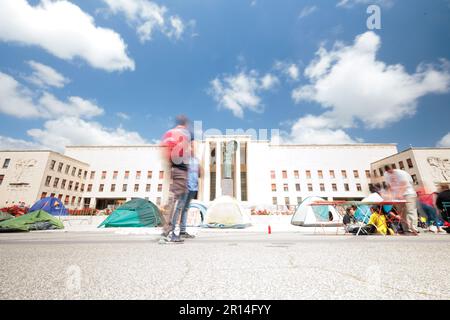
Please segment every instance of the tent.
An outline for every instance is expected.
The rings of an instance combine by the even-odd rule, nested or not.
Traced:
[[[114,227],[131,227],[135,228],[146,227],[155,227],[161,224],[161,216],[158,207],[150,201],[138,198],[137,198],[127,202],[112,212],[110,216],[103,221],[98,227],[103,227],[107,228]]]
[[[250,220],[250,216],[246,213],[237,200],[229,196],[223,196],[223,197],[216,199],[207,210],[206,214],[204,227],[211,228],[235,228],[240,229],[245,228],[251,225]]]
[[[0,222],[8,220],[14,218],[14,216],[6,212],[0,211]]]
[[[47,197],[39,200],[29,209],[29,212],[33,212],[35,211],[42,210],[54,216],[64,216],[68,215],[68,211],[63,204],[60,199],[53,197]]]
[[[362,222],[366,224],[368,224],[371,214],[370,210],[371,206],[369,205],[359,205],[357,210],[355,212],[354,216],[357,221]],[[368,202],[366,203],[375,202],[382,202],[383,198],[377,193],[373,193],[368,196],[368,197],[364,198],[361,202]],[[384,209],[390,211],[392,208],[392,206],[384,206]]]
[[[61,221],[46,212],[42,210],[38,210],[21,216],[16,218],[7,220],[0,223],[0,232],[26,232],[34,230],[46,230],[63,229],[64,227]]]
[[[300,204],[292,218],[291,223],[292,225],[308,227],[319,227],[323,226],[328,227],[337,227],[342,225],[342,219],[333,206],[328,205],[320,206],[311,206],[312,203],[317,202],[321,202],[326,201],[322,198],[318,197],[308,197]]]
[[[197,226],[203,224],[206,214],[207,210],[207,206],[203,202],[196,200],[192,200],[189,205],[189,206],[187,214],[188,215],[187,220],[187,224],[190,226]]]

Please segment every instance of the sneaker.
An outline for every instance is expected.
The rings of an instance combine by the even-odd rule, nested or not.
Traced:
[[[179,236],[171,235],[173,236],[162,237],[160,238],[159,243],[160,244],[180,244],[184,243],[184,239],[183,241]]]
[[[181,232],[180,235],[181,238],[188,239],[194,239],[195,237],[195,235],[190,234],[186,232]]]

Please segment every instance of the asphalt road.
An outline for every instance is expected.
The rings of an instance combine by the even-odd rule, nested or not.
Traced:
[[[448,269],[450,262],[450,235],[423,235],[419,237],[365,237],[322,235],[307,235],[293,232],[272,234],[241,232],[221,232],[201,231],[197,238],[180,245],[158,245],[156,235],[120,235],[112,233],[86,233],[68,232],[13,234],[0,234],[0,299],[394,299],[450,299],[450,280]]]

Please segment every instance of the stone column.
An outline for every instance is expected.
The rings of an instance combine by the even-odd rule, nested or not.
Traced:
[[[208,202],[210,201],[210,159],[211,155],[210,148],[210,143],[206,140],[204,147],[204,151],[203,174],[202,181],[203,181],[202,185],[203,195],[202,194],[203,201]]]
[[[222,193],[222,186],[221,188],[222,181],[221,170],[222,154],[221,141],[217,139],[216,146],[216,198],[217,198],[221,197]]]
[[[241,202],[241,168],[240,149],[240,143],[241,142],[237,141],[237,146],[235,156],[235,195],[237,200]]]

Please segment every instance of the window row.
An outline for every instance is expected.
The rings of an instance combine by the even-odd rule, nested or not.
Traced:
[[[142,176],[142,171],[133,171],[133,174],[136,180],[140,180]],[[117,180],[119,176],[119,171],[114,171],[109,173],[109,174],[113,174],[111,176],[113,180]],[[107,179],[108,175],[108,171],[101,171],[101,180],[103,180]],[[128,171],[124,171],[123,176],[125,180],[130,178],[130,171],[126,170]],[[147,179],[152,179],[153,175],[153,171],[147,171],[146,176],[147,174]],[[90,174],[90,178],[91,180],[95,179],[96,171],[91,171]],[[159,175],[158,176],[160,180],[164,179],[164,171],[159,171]]]
[[[313,184],[309,183],[311,184],[307,184],[307,188],[309,192],[311,192],[316,191]],[[325,185],[323,183],[319,185],[319,190],[322,192],[328,191]],[[340,191],[338,189],[338,185],[334,183],[330,185],[332,190],[334,192]],[[299,192],[303,191],[301,190],[301,186],[298,182],[296,185],[295,183],[295,191]],[[350,191],[350,186],[347,182],[343,184],[344,188],[344,191]],[[289,192],[289,184],[285,183],[282,190],[285,192]],[[272,193],[273,192],[277,192],[277,186],[274,182],[271,186]],[[356,190],[358,191],[362,191],[362,186],[359,182],[356,185]]]
[[[88,172],[89,171],[66,164],[65,167],[63,162],[58,162],[58,166],[56,160],[51,160],[50,165],[50,170],[55,171],[55,170],[60,173],[62,173],[64,168],[64,172],[66,175],[77,176],[78,178],[82,178],[82,176],[85,180],[87,177]]]
[[[330,170],[329,169],[328,174],[331,179],[335,179],[337,175],[335,170]],[[300,179],[300,172],[299,170],[295,170],[294,169],[293,174],[294,179]],[[348,178],[348,174],[347,170],[341,170],[340,173],[342,178],[346,179]],[[287,170],[283,170],[282,172],[281,170],[281,175],[282,179],[288,179],[288,172]],[[317,177],[320,179],[324,179],[324,171],[322,170],[318,170],[317,173]],[[306,170],[305,175],[307,179],[312,179],[312,171],[310,170]],[[353,177],[357,179],[361,178],[360,177],[360,172],[357,170],[353,170]],[[272,169],[271,174],[271,178],[272,180],[276,179],[276,171]],[[365,170],[364,174],[365,174],[366,178],[371,178],[371,175],[370,170]]]
[[[119,189],[116,184],[111,184],[109,190],[110,192],[114,192],[119,191]],[[139,192],[141,188],[141,184],[134,184],[133,192]],[[128,184],[122,184],[121,189],[122,192],[127,192],[128,190]],[[105,192],[105,184],[100,184],[98,190],[98,192]],[[151,192],[151,184],[146,184],[145,188],[145,192]],[[163,190],[163,184],[158,184],[157,187],[157,192],[162,192]],[[87,190],[88,192],[92,192],[92,188],[93,188],[92,184],[89,184]]]
[[[384,165],[383,167],[373,170],[374,176],[377,177],[379,172],[380,177],[383,177],[384,173]],[[406,164],[409,169],[413,169],[414,167],[414,165],[412,159],[410,159],[410,158],[406,160]],[[406,168],[405,165],[404,161],[399,161],[398,166],[399,169],[403,170]],[[390,165],[394,168],[392,169],[397,169],[397,163],[393,163]]]
[[[57,177],[53,178],[53,184],[52,181],[52,176],[47,176],[45,182],[45,186],[48,187],[59,188],[64,190],[67,187],[68,192],[73,190],[76,191],[84,192],[85,186],[85,184],[79,182],[69,181],[66,179],[61,179]]]

